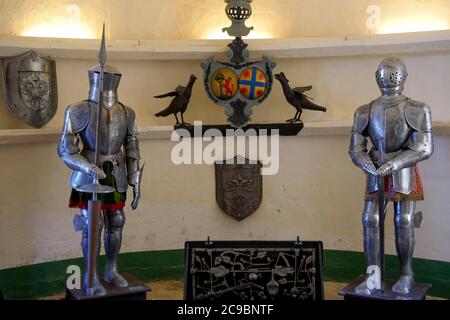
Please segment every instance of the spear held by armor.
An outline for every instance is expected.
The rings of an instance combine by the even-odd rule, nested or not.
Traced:
[[[115,191],[112,187],[101,185],[97,176],[96,176],[92,184],[76,187],[77,191],[92,194],[92,199],[88,201],[88,213],[89,217],[88,224],[88,241],[87,264],[87,286],[84,293],[89,296],[95,295],[95,277],[97,265],[97,249],[99,245],[98,241],[100,229],[99,231],[102,204],[97,195],[102,194],[112,193]],[[103,105],[104,77],[104,73],[107,57],[106,52],[105,29],[105,25],[103,25],[102,41],[99,54],[100,72],[100,77],[98,95],[96,130],[95,153],[94,163],[97,167],[101,166],[99,159],[100,158],[101,124],[101,117]]]

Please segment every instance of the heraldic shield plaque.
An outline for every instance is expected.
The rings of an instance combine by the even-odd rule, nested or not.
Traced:
[[[261,173],[262,164],[259,161],[253,164],[247,159],[236,157],[231,164],[223,163],[216,163],[215,169],[216,179],[216,200],[220,208],[226,213],[238,221],[242,221],[254,213],[259,207],[262,201],[263,191],[263,181]]]
[[[3,68],[3,72],[4,92],[6,103],[10,111],[29,125],[35,128],[41,128],[51,120],[56,113],[58,104],[57,87],[56,64],[54,60],[46,59],[42,57],[33,50],[23,55],[11,58],[4,59]]]
[[[204,86],[207,93],[211,100],[216,104],[225,108],[225,113],[228,118],[228,122],[232,128],[245,128],[250,122],[254,107],[264,102],[269,96],[272,90],[273,82],[273,74],[272,70],[276,67],[276,63],[264,55],[260,61],[250,61],[250,54],[247,48],[248,44],[243,41],[242,37],[246,36],[255,28],[245,26],[245,21],[250,18],[252,11],[251,4],[252,0],[224,0],[227,4],[225,11],[228,17],[233,22],[231,26],[222,30],[235,38],[228,46],[227,55],[227,60],[223,62],[219,61],[213,56],[210,57],[200,65],[204,71]]]

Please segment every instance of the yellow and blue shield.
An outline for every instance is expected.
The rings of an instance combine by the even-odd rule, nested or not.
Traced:
[[[240,38],[236,38],[232,43],[228,45],[229,51],[227,54],[228,61],[223,62],[217,61],[213,55],[201,64],[204,71],[204,86],[208,95],[216,104],[225,108],[225,114],[228,118],[228,123],[235,128],[242,128],[247,126],[250,122],[254,107],[262,103],[267,99],[271,92],[273,83],[273,70],[277,64],[264,55],[260,61],[249,61],[249,53],[247,49],[247,45]]]
[[[244,70],[241,74],[239,81],[239,85],[241,94],[246,98],[250,100],[257,100],[263,97],[267,90],[268,86],[268,82],[265,73],[261,70],[255,67],[251,67]]]

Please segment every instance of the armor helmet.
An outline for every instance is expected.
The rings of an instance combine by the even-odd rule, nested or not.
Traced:
[[[117,92],[118,88],[121,78],[122,74],[119,70],[112,66],[106,65],[104,69],[103,94],[103,103],[105,107],[111,107],[118,102],[118,96]],[[100,86],[100,75],[101,71],[100,66],[95,66],[89,70],[89,79],[90,85],[89,96],[89,100],[92,101],[98,102],[98,97]]]
[[[379,66],[376,74],[376,78],[378,85],[380,89],[384,95],[392,95],[401,94],[404,88],[405,83],[408,75],[406,66],[404,62],[399,58],[391,57],[383,60]]]

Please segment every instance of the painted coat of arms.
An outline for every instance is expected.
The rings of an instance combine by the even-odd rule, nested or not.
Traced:
[[[6,103],[11,112],[29,125],[36,128],[41,128],[51,120],[56,113],[58,104],[57,87],[56,64],[54,60],[46,59],[42,57],[33,50],[20,56],[4,59],[3,66],[3,72],[4,92]]]
[[[261,173],[262,165],[260,161],[253,165],[249,160],[245,159],[238,161],[238,158],[234,158],[234,164],[216,163],[216,200],[220,208],[226,213],[237,220],[242,221],[254,213],[259,207],[262,201],[263,193],[263,179]]]
[[[227,15],[232,22],[232,26],[223,30],[228,32],[229,35],[236,37],[234,41],[228,45],[228,49],[227,53],[228,61],[222,62],[217,61],[213,56],[201,64],[204,71],[204,86],[210,98],[218,105],[225,107],[225,113],[231,126],[235,128],[243,128],[250,122],[252,113],[252,108],[257,105],[262,103],[271,93],[273,81],[273,75],[272,71],[277,64],[267,57],[263,56],[262,60],[253,62],[249,61],[249,53],[247,49],[248,45],[242,40],[242,37],[248,35],[253,28],[249,28],[245,26],[245,21],[251,16],[252,10],[250,4],[252,0],[226,0],[227,6],[226,11]]]

